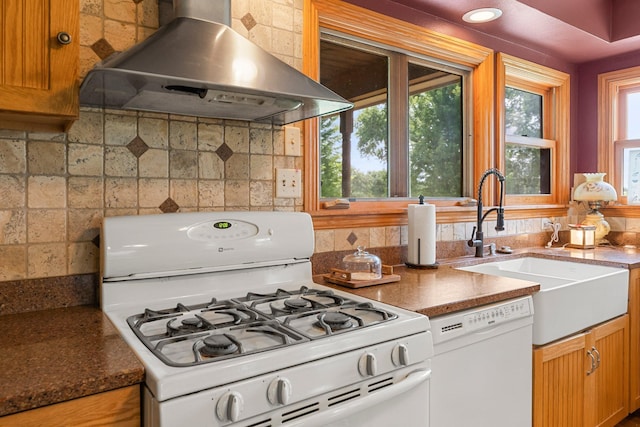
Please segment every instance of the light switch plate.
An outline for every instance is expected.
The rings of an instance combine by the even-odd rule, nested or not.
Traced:
[[[284,129],[285,155],[290,156],[301,156],[301,133],[300,128],[293,126],[285,126]]]
[[[302,196],[301,169],[290,169],[276,168],[276,180],[275,185],[276,191],[276,198],[298,198]]]

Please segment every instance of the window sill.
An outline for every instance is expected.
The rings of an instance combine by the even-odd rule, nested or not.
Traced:
[[[615,217],[636,218],[640,218],[640,205],[622,205],[618,205],[608,206],[599,210],[605,217]]]
[[[311,212],[315,230],[353,228],[399,226],[407,225],[407,207],[409,203],[405,202],[367,202],[353,203],[349,209],[327,210],[320,210]],[[507,219],[527,219],[545,217],[563,217],[567,215],[568,205],[541,205],[505,206],[505,215]],[[448,223],[475,222],[477,218],[477,206],[454,206],[450,205],[444,206],[435,203],[436,207],[436,223]],[[640,209],[637,209],[637,216],[640,217]]]

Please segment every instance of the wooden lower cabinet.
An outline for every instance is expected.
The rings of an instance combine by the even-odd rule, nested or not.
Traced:
[[[37,427],[46,426],[50,427],[59,426],[104,426],[127,427],[137,427],[141,426],[140,407],[140,387],[135,385],[56,404],[6,416],[0,418],[0,427]]]
[[[614,426],[629,414],[629,315],[623,315],[578,334],[534,349],[533,356],[533,427],[597,427]]]
[[[633,412],[640,408],[640,268],[630,269],[629,288],[629,304],[628,309],[629,317],[630,355],[629,382],[630,386],[629,399],[629,411]]]

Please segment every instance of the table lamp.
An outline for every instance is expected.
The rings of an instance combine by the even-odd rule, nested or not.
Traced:
[[[617,194],[615,188],[610,184],[602,180],[606,173],[583,173],[586,180],[577,186],[574,191],[574,200],[588,203],[590,210],[581,224],[584,225],[592,225],[596,227],[595,237],[596,244],[607,243],[605,236],[610,232],[610,225],[599,210],[604,202],[617,201]]]

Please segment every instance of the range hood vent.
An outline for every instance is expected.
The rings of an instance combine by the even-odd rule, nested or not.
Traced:
[[[100,63],[87,74],[80,88],[80,104],[86,106],[158,112],[203,117],[265,122],[282,125],[310,118],[339,112],[352,108],[352,104],[329,89],[273,56],[234,31],[230,27],[230,0],[203,1],[199,0],[173,0],[174,18],[146,40],[124,52],[115,54]]]

